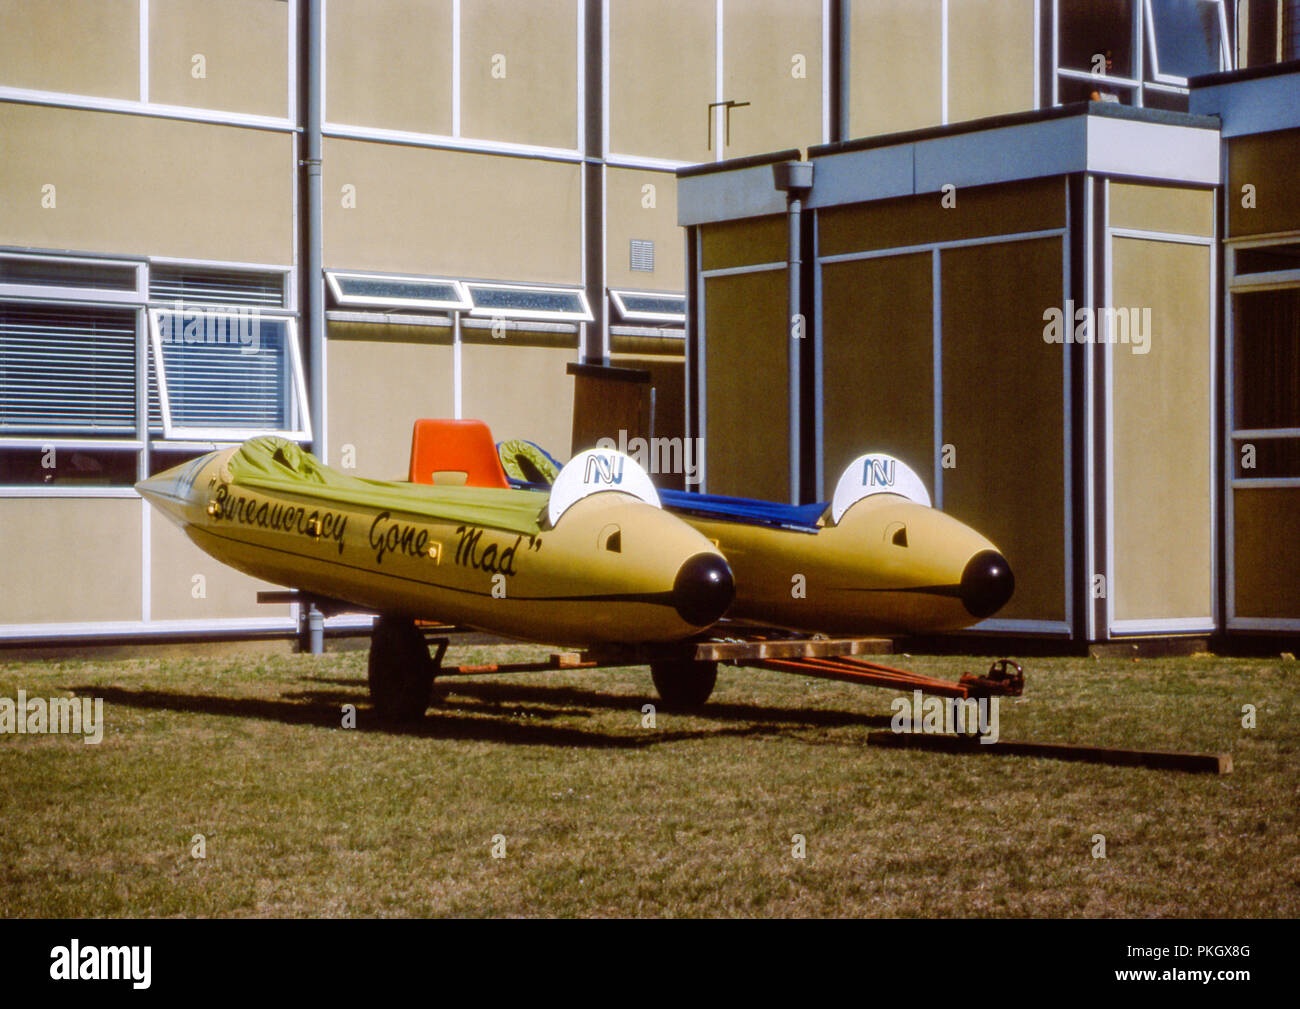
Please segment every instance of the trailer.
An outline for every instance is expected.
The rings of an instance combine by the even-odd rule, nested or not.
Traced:
[[[304,650],[322,651],[323,618],[343,613],[374,615],[368,669],[369,690],[377,712],[385,721],[409,721],[423,716],[431,700],[434,679],[450,677],[649,666],[656,691],[668,711],[696,711],[706,703],[714,690],[719,665],[757,669],[959,699],[1021,695],[1024,687],[1023,667],[1010,659],[997,659],[984,675],[965,673],[956,681],[934,678],[864,657],[892,654],[893,641],[884,637],[830,637],[762,631],[721,622],[699,636],[679,642],[599,646],[575,651],[556,651],[542,661],[449,665],[443,660],[453,637],[468,630],[453,625],[418,622],[390,614],[377,614],[343,602],[291,590],[258,592],[259,603],[298,604]]]

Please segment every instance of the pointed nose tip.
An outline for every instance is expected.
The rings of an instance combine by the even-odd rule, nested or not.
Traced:
[[[977,554],[968,561],[961,578],[961,599],[968,612],[974,617],[982,619],[990,616],[999,610],[1010,598],[1014,592],[1015,580],[1006,558],[995,550],[986,550]]]
[[[673,603],[681,618],[693,626],[704,627],[713,623],[723,615],[732,602],[735,592],[731,569],[724,558],[718,554],[699,553],[684,562],[676,575],[672,592]]]
[[[178,521],[183,517],[188,502],[181,492],[172,470],[150,477],[135,484],[136,491],[152,506],[168,517]]]
[[[139,481],[134,485],[134,489],[142,496],[148,500],[153,501],[162,495],[163,491],[164,483],[156,477],[152,477],[147,479]]]

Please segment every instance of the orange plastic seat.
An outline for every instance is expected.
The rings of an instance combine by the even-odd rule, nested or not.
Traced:
[[[509,489],[510,485],[500,462],[490,429],[483,421],[470,419],[425,419],[418,420],[414,423],[408,480],[413,483],[448,484]]]

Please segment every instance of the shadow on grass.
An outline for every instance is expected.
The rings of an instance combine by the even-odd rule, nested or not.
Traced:
[[[743,720],[750,724],[683,730],[660,729],[643,733],[630,727],[627,734],[542,724],[520,719],[520,715],[550,719],[567,714],[587,714],[590,707],[617,709],[638,715],[642,699],[587,693],[566,688],[552,689],[493,684],[458,684],[455,694],[472,698],[468,705],[440,696],[422,720],[407,726],[383,726],[377,721],[364,696],[341,691],[304,691],[279,699],[243,698],[153,690],[131,690],[100,685],[68,686],[75,694],[101,696],[106,704],[132,708],[261,720],[328,729],[341,729],[340,705],[358,702],[356,732],[506,743],[516,745],[560,746],[636,750],[671,742],[727,736],[737,737],[779,734],[792,721],[805,725],[869,723],[886,719],[829,712],[794,711],[739,705],[721,705],[704,709],[700,717]],[[506,710],[505,704],[543,701],[546,709]],[[566,702],[583,702],[587,707],[555,707]],[[825,721],[826,715],[836,716],[836,721]]]
[[[532,712],[541,717],[554,717],[543,713],[548,709],[559,714],[590,714],[593,709],[639,711],[644,704],[654,704],[661,713],[667,710],[656,695],[618,695],[572,687],[475,680],[458,676],[435,679],[435,692],[444,706],[452,703],[463,709],[486,708],[490,710],[508,705],[533,704],[546,706]],[[809,708],[796,708],[711,701],[692,714],[699,718],[718,721],[760,722],[772,726],[833,727],[852,725],[889,728],[892,716],[863,714],[858,712]],[[321,678],[304,677],[301,682],[349,687],[364,693],[367,688],[363,679]],[[354,695],[337,692],[333,695],[341,703],[355,703]],[[312,697],[311,692],[285,696]]]

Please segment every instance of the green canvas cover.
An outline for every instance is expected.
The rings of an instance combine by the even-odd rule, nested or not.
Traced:
[[[549,495],[540,492],[470,487],[451,487],[370,480],[348,476],[328,467],[295,443],[275,436],[261,436],[244,443],[230,458],[229,467],[235,484],[253,489],[303,496],[327,501],[426,516],[439,520],[494,528],[527,535],[536,534]]]

